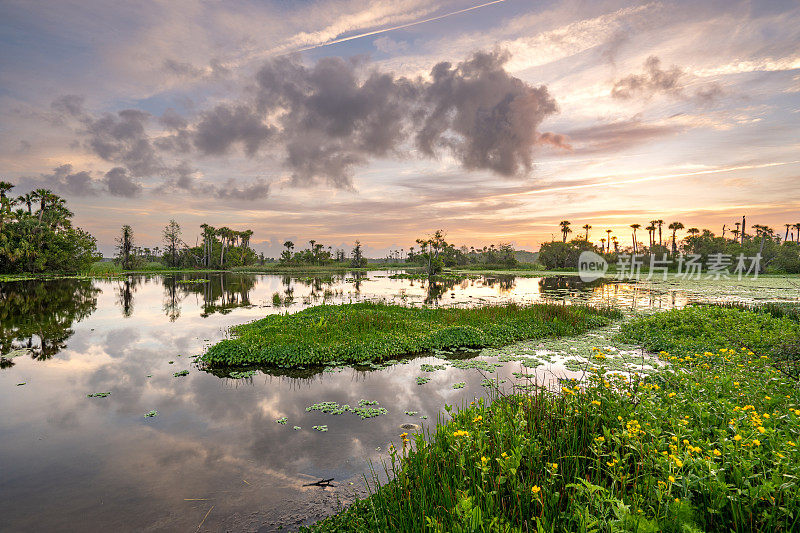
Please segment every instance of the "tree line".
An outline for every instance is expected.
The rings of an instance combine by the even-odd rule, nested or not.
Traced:
[[[118,236],[115,240],[116,244],[114,261],[124,270],[134,270],[138,268],[156,268],[160,266],[170,268],[194,268],[223,269],[241,266],[247,266],[266,262],[263,253],[259,255],[250,247],[250,239],[254,233],[251,229],[235,230],[225,226],[217,228],[205,223],[200,226],[202,231],[200,239],[192,246],[183,241],[181,225],[172,218],[162,231],[162,239],[163,249],[156,246],[153,250],[136,246],[133,228],[129,225],[123,225]]]
[[[558,224],[562,240],[541,244],[538,260],[548,269],[577,268],[580,252],[591,251],[604,255],[609,262],[616,262],[618,254],[637,254],[673,258],[680,254],[699,255],[704,264],[710,255],[737,256],[741,254],[750,257],[761,256],[760,269],[786,273],[800,273],[800,223],[785,223],[783,233],[763,224],[753,224],[748,232],[747,220],[744,215],[741,221],[723,225],[720,236],[708,229],[688,228],[680,238],[677,233],[686,228],[680,220],[667,223],[662,219],[652,220],[643,229],[640,223],[630,224],[630,245],[625,244],[609,229],[604,230],[605,236],[594,242],[590,241],[590,231],[594,227],[588,223],[581,226],[582,232],[575,238],[568,241],[568,236],[573,233],[571,221],[564,220]],[[647,242],[643,242],[643,230],[647,232]]]
[[[15,185],[0,180],[0,273],[11,274],[26,272],[34,273],[49,272],[73,272],[83,270],[101,257],[97,250],[96,239],[86,231],[72,225],[73,214],[68,208],[65,200],[48,189],[39,189],[17,196],[10,194]]]

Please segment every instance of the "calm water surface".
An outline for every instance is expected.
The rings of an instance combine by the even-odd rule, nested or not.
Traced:
[[[296,311],[313,304],[382,299],[408,304],[469,305],[506,301],[562,301],[661,309],[685,305],[693,296],[675,289],[659,290],[631,284],[597,282],[586,286],[574,278],[477,277],[431,289],[417,281],[390,278],[390,271],[321,278],[236,274],[193,274],[105,280],[75,279],[0,283],[0,401],[4,408],[0,421],[0,529],[10,531],[58,531],[197,530],[201,530],[270,531],[313,522],[360,493],[370,460],[379,464],[390,441],[396,441],[403,424],[433,424],[444,403],[457,404],[485,394],[478,371],[450,368],[432,373],[420,372],[420,364],[441,362],[433,357],[420,357],[403,364],[369,372],[350,368],[332,372],[305,370],[289,376],[260,372],[248,379],[229,379],[198,370],[189,359],[223,336],[229,326],[278,312]],[[354,405],[361,399],[378,401],[389,413],[363,421],[353,414],[332,415],[306,411],[306,407],[323,400]],[[311,481],[333,477],[335,488],[305,487]],[[272,308],[272,295],[277,292],[292,302],[287,307]],[[498,372],[502,378],[520,370],[519,363],[509,363]],[[415,378],[426,374],[432,381],[417,386]],[[112,392],[107,398],[86,398],[95,392]],[[328,425],[328,432],[314,431],[312,425]],[[454,382],[466,382],[464,389],[453,389]],[[182,369],[190,371],[186,377],[173,377]],[[151,410],[159,411],[155,418],[143,417]],[[286,426],[275,422],[281,417],[289,418]],[[180,282],[200,278],[209,280],[197,283]]]

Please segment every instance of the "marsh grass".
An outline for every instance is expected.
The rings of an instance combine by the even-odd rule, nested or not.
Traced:
[[[636,319],[622,329],[624,336],[645,342],[655,350],[675,346],[676,353],[659,352],[664,365],[646,376],[608,371],[606,353],[596,348],[586,355],[586,378],[582,383],[564,382],[559,392],[536,387],[529,393],[497,394],[492,402],[480,400],[455,410],[447,406],[436,427],[426,435],[402,436],[386,460],[383,484],[375,474],[369,484],[371,496],[312,527],[313,531],[433,531],[437,532],[540,531],[656,532],[751,531],[787,532],[800,530],[800,394],[795,380],[776,369],[772,354],[784,328],[796,323],[764,313],[737,309],[693,308]],[[766,331],[767,339],[751,349],[743,340],[756,340],[759,329]],[[713,333],[706,328],[724,326],[739,328]]]
[[[553,304],[538,304],[526,306],[511,304],[470,308],[413,308],[381,303],[358,303],[341,305],[320,305],[292,314],[272,315],[254,322],[237,326],[230,330],[234,338],[223,340],[213,346],[200,358],[209,367],[264,364],[288,367],[302,365],[320,365],[333,361],[352,364],[361,364],[390,359],[397,356],[440,350],[497,346],[527,339],[574,334],[607,324],[622,314],[617,310]]]

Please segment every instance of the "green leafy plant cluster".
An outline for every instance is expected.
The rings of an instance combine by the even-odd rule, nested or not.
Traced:
[[[336,360],[348,363],[368,363],[398,356],[436,350],[503,345],[520,340],[579,333],[604,324],[622,315],[618,310],[551,304],[520,305],[511,304],[470,308],[413,308],[381,303],[359,303],[334,306],[320,305],[289,315],[272,315],[257,321],[232,328],[233,338],[223,340],[213,346],[200,358],[209,367],[238,366],[252,364],[266,364],[286,367],[321,364]]]
[[[782,347],[793,340],[800,338],[800,324],[793,309],[775,306],[746,308],[739,308],[727,306],[692,306],[684,309],[672,310],[623,323],[621,330],[621,340],[637,343],[652,351],[665,351],[677,356],[691,356],[696,353],[708,351],[715,352],[721,348],[744,346],[755,352],[781,358]]]
[[[748,347],[742,339],[758,340],[751,332],[763,327],[771,340],[788,324],[781,319],[748,311],[693,308],[634,320],[625,330],[628,335],[645,340],[656,350],[675,345],[677,352],[660,351],[658,369],[646,377],[609,371],[605,352],[593,349],[585,368],[587,380],[563,382],[559,391],[537,389],[530,393],[499,396],[492,404],[481,400],[456,411],[448,406],[433,433],[402,436],[385,467],[392,480],[385,484],[374,477],[369,497],[312,527],[316,531],[563,531],[700,532],[799,531],[800,522],[800,394],[795,380],[776,369],[769,341]],[[705,328],[714,323],[739,327],[741,338],[733,330],[714,333]],[[710,350],[723,336],[730,344]]]
[[[348,404],[341,405],[336,402],[330,401],[317,403],[306,408],[306,412],[316,411],[320,411],[327,414],[339,415],[348,412],[352,412],[362,419],[373,418],[385,414],[388,412],[385,408],[377,407],[378,401],[369,401],[362,399],[358,403],[358,407],[352,407]]]

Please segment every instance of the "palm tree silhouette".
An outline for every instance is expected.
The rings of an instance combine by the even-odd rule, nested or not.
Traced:
[[[673,237],[672,252],[673,254],[677,253],[676,232],[684,228],[684,225],[680,222],[672,222],[667,228],[673,231]]]
[[[572,232],[572,231],[569,226],[571,225],[570,221],[564,220],[559,223],[563,237],[563,242],[566,242],[567,236],[568,234]]]
[[[636,230],[642,227],[641,226],[641,225],[637,223],[638,224],[631,224],[630,226],[633,230],[633,248],[634,254],[637,253],[637,249],[638,249],[637,245]]]

